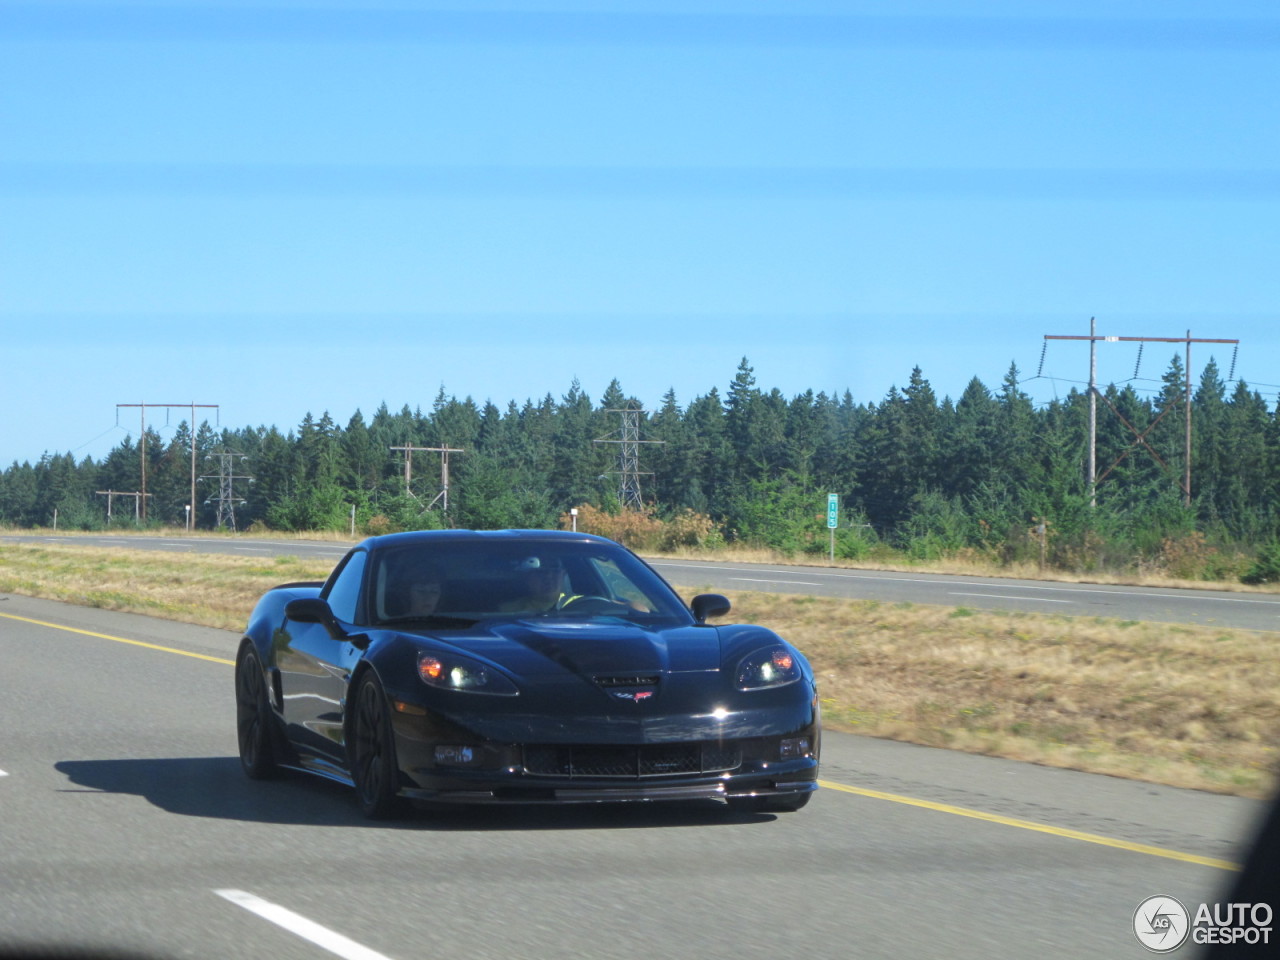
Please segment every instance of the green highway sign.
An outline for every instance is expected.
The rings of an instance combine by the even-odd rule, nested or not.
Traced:
[[[834,529],[838,527],[838,519],[839,499],[838,494],[830,493],[827,499],[827,528]]]

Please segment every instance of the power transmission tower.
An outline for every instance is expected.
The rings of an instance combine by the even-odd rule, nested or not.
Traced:
[[[1182,343],[1186,344],[1184,416],[1185,421],[1184,458],[1184,474],[1180,485],[1183,492],[1184,508],[1191,505],[1192,390],[1191,385],[1191,343],[1198,343],[1239,345],[1239,339],[1210,339],[1192,338],[1189,329],[1184,337],[1145,337],[1099,336],[1096,331],[1096,318],[1091,318],[1091,335],[1045,335],[1044,340],[1065,340],[1090,341],[1090,367],[1088,392],[1090,397],[1088,479],[1091,505],[1096,507],[1096,485],[1139,444],[1146,448],[1161,467],[1169,468],[1147,441],[1146,437],[1168,410],[1162,411],[1145,431],[1140,432],[1122,416],[1098,390],[1096,347],[1098,342],[1153,342]],[[1135,438],[1128,449],[1101,476],[1097,477],[1096,450],[1097,432],[1096,403],[1100,396]]]
[[[639,445],[643,443],[660,444],[666,441],[641,440],[639,418],[645,411],[640,408],[622,408],[603,411],[607,413],[618,413],[623,419],[618,433],[593,440],[594,444],[619,444],[619,502],[624,509],[643,510],[639,477],[653,473],[639,471]]]
[[[200,479],[217,479],[219,483],[219,493],[215,501],[217,505],[217,513],[216,528],[227,526],[232,532],[236,531],[234,510],[235,504],[246,502],[244,498],[236,496],[234,492],[234,481],[239,480],[254,481],[252,476],[234,474],[234,461],[237,457],[243,462],[248,458],[240,452],[223,449],[211,452],[207,458],[217,460],[219,471],[217,475],[206,475]]]
[[[464,449],[446,447],[420,447],[411,445],[389,447],[389,450],[403,452],[405,461],[404,468],[405,486],[406,494],[416,498],[411,489],[412,465],[413,452],[437,452],[441,454],[441,473],[440,490],[425,509],[431,509],[437,502],[441,503],[442,512],[447,518],[449,511],[449,453],[467,453]]]

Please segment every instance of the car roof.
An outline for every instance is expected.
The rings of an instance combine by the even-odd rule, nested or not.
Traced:
[[[619,546],[615,541],[589,534],[555,530],[518,529],[496,530],[473,530],[451,529],[439,530],[411,531],[377,536],[366,539],[359,545],[369,549],[418,544],[476,541],[556,541],[560,542],[573,541],[613,546]]]

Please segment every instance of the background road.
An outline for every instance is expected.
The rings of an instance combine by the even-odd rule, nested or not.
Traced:
[[[763,590],[876,600],[895,603],[915,603],[1051,614],[1199,624],[1268,631],[1280,630],[1280,596],[1217,591],[1138,587],[816,567],[751,565],[709,562],[655,560],[650,563],[674,584],[704,585],[717,590]]]
[[[757,590],[875,600],[891,603],[912,603],[1162,622],[1193,623],[1219,627],[1272,631],[1280,630],[1280,595],[1087,584],[820,567],[654,559],[649,563],[674,585],[718,591]],[[84,536],[56,537],[4,535],[0,542],[59,542],[176,551],[215,552],[248,555],[287,554],[322,558],[335,562],[347,551],[349,544],[298,540],[289,541],[248,539]]]
[[[278,958],[592,958],[818,957],[1079,958],[1148,956],[1131,932],[1133,910],[1149,895],[1172,895],[1191,905],[1214,900],[1233,875],[1225,868],[1258,808],[1255,802],[856,737],[826,734],[822,788],[807,809],[791,815],[731,815],[718,805],[459,810],[378,825],[360,819],[349,789],[297,776],[260,784],[243,779],[236,761],[231,660],[238,636],[232,633],[0,594],[0,683],[5,735],[0,740],[0,948],[52,943],[107,946],[147,957],[271,956]]]

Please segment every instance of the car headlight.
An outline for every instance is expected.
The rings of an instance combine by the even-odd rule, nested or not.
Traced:
[[[518,695],[518,690],[511,680],[498,671],[468,658],[449,654],[421,653],[418,658],[418,673],[423,682],[431,686],[450,690],[509,696]]]
[[[784,646],[774,646],[758,650],[741,661],[736,674],[737,687],[742,690],[764,689],[792,683],[800,679],[801,673],[794,654]]]

